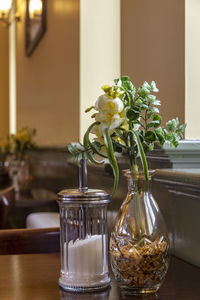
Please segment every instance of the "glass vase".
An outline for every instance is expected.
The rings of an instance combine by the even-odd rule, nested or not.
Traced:
[[[20,192],[24,193],[30,190],[31,183],[33,179],[33,177],[31,174],[30,169],[29,156],[27,155],[23,156],[20,160],[16,155],[9,155],[7,159],[7,165],[9,173],[10,178],[12,179],[12,183],[16,192]]]
[[[159,289],[164,279],[168,269],[169,261],[169,240],[164,220],[156,202],[151,194],[150,185],[151,178],[154,173],[153,171],[150,172],[149,181],[146,181],[143,173],[132,174],[128,169],[123,172],[128,182],[128,193],[121,207],[117,217],[114,229],[111,234],[110,245],[111,264],[114,275],[123,293],[129,295],[154,293]]]

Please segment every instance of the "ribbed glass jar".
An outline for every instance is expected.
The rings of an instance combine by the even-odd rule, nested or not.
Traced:
[[[110,244],[111,264],[114,275],[119,284],[123,294],[133,295],[136,294],[144,294],[156,292],[160,287],[164,279],[168,269],[169,259],[169,241],[166,227],[161,213],[150,191],[150,181],[154,172],[150,172],[150,180],[146,182],[143,173],[132,174],[128,169],[123,172],[128,182],[128,193],[121,207],[117,217],[114,229],[111,234]]]
[[[103,289],[110,284],[110,279],[108,273],[108,249],[107,226],[107,205],[109,202],[109,195],[103,191],[97,190],[89,190],[85,191],[73,190],[63,190],[58,195],[58,199],[60,210],[60,240],[61,262],[61,268],[59,284],[62,288],[69,291],[84,292],[99,290]]]

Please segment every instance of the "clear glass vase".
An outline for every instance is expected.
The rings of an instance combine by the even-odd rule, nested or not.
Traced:
[[[168,269],[169,261],[169,241],[166,227],[161,213],[150,191],[150,184],[151,178],[154,173],[152,170],[150,173],[150,180],[146,181],[143,173],[136,174],[132,174],[128,169],[123,172],[128,181],[128,193],[121,207],[117,217],[114,229],[111,234],[110,245],[111,264],[113,272],[123,294],[131,295],[138,294],[146,294],[156,292],[160,287],[164,279]]]
[[[31,174],[30,169],[29,156],[25,155],[19,158],[15,155],[9,155],[7,158],[6,164],[8,168],[10,178],[12,179],[12,183],[16,192],[26,192],[30,190],[31,183],[33,179],[33,177]]]

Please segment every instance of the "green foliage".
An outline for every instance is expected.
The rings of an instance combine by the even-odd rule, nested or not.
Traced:
[[[97,127],[102,123],[98,122],[95,122],[91,124],[85,134],[83,145],[79,143],[73,143],[68,145],[69,152],[78,160],[81,158],[86,158],[91,162],[99,164],[104,162],[106,158],[108,159],[112,168],[115,179],[113,192],[117,189],[119,173],[117,161],[115,155],[116,151],[119,153],[123,151],[127,152],[130,160],[130,169],[136,171],[137,169],[136,157],[140,156],[144,172],[147,180],[148,180],[148,167],[145,153],[153,150],[156,144],[162,147],[166,141],[172,147],[177,147],[180,139],[182,138],[186,125],[184,124],[180,125],[178,118],[170,120],[162,127],[162,118],[159,111],[160,102],[155,95],[158,91],[156,84],[153,80],[150,84],[145,81],[136,91],[136,89],[128,76],[122,76],[122,77],[114,80],[115,85],[111,86],[107,85],[103,86],[102,88],[108,98],[116,99],[116,97],[120,98],[124,105],[124,121],[121,126],[116,128],[110,132],[109,128],[104,128],[102,137],[103,143],[96,141],[91,141],[90,134],[95,125]],[[101,161],[97,160],[96,156],[101,157]],[[87,111],[95,108],[92,105]],[[106,155],[102,152],[103,148],[106,152]],[[97,117],[95,113],[93,117]]]
[[[86,154],[85,154],[86,152],[84,146],[80,143],[69,143],[67,146],[68,150],[74,158],[76,160],[77,160],[79,163],[80,159],[85,158]]]
[[[154,81],[150,84],[146,81],[139,87],[137,91],[134,88],[134,93],[130,96],[130,89],[126,87],[133,85],[127,81],[130,81],[129,77],[124,76],[125,79],[118,79],[114,82],[117,84],[121,84],[121,86],[125,91],[123,98],[126,108],[126,117],[130,128],[134,128],[137,123],[141,126],[137,131],[141,141],[142,146],[145,153],[154,149],[154,145],[157,144],[162,147],[165,142],[169,143],[171,147],[177,147],[180,139],[183,137],[183,133],[186,125],[179,125],[179,121],[178,118],[168,121],[165,126],[161,127],[162,118],[159,112],[158,106],[160,106],[160,100],[157,99],[155,94],[158,90]],[[128,150],[129,153],[134,153],[137,155],[138,151],[136,143],[133,140],[131,144],[128,140],[127,142],[125,135],[121,137],[123,139],[124,143],[129,145]],[[126,101],[127,97],[127,93],[132,100],[133,101]],[[134,147],[134,150],[130,150],[130,147]],[[126,85],[123,84],[123,80],[125,80]]]

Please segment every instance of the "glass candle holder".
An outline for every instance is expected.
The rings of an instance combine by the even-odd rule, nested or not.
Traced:
[[[85,292],[105,289],[110,283],[110,279],[108,273],[108,248],[107,225],[107,205],[109,202],[109,195],[103,191],[99,190],[63,190],[58,195],[58,200],[60,211],[60,240],[61,262],[61,269],[59,281],[59,285],[66,291]]]

